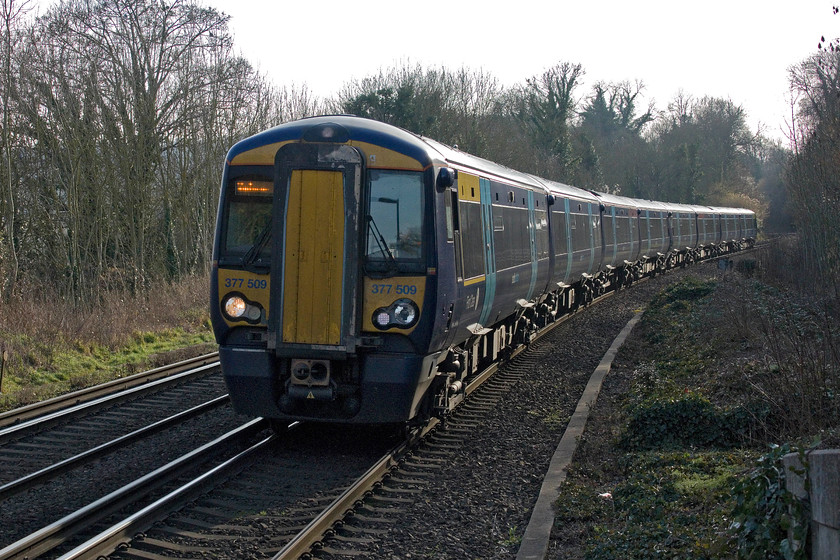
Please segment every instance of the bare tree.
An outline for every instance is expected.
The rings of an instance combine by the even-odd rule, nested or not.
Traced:
[[[30,9],[31,0],[2,0],[0,15],[2,19],[2,43],[0,47],[2,55],[2,75],[0,75],[0,104],[2,104],[2,142],[4,169],[2,180],[2,211],[0,217],[2,224],[0,231],[0,270],[4,279],[0,294],[0,297],[7,298],[11,295],[17,280],[18,272],[18,258],[15,243],[15,183],[13,163],[13,143],[11,117],[12,112],[11,101],[14,81],[12,71],[14,36],[19,22]]]
[[[823,280],[833,291],[835,297],[840,297],[840,222],[837,218],[840,211],[840,162],[837,155],[840,151],[840,49],[824,49],[792,69],[790,77],[791,88],[798,93],[799,105],[792,139],[795,151],[787,170],[788,192],[793,214],[806,256],[806,263],[813,272],[812,276]]]
[[[147,279],[150,254],[166,254],[170,223],[161,225],[171,195],[156,178],[162,157],[177,144],[178,134],[201,108],[201,96],[193,93],[205,89],[213,74],[193,70],[196,59],[205,51],[223,48],[230,38],[225,29],[227,18],[214,10],[200,7],[190,1],[178,0],[165,4],[146,0],[113,0],[71,3],[52,23],[57,26],[63,25],[62,37],[68,49],[76,49],[84,64],[95,69],[98,81],[97,108],[105,145],[112,158],[117,183],[112,185],[117,214],[122,216],[117,241],[122,261],[119,265],[130,272],[130,285],[135,289],[144,287]],[[156,234],[163,231],[163,238]]]
[[[161,3],[148,0],[71,0],[53,8],[32,26],[21,53],[21,88],[28,93],[17,98],[23,131],[27,135],[31,182],[21,193],[34,199],[25,218],[40,231],[41,243],[25,243],[32,269],[54,283],[66,282],[65,293],[78,301],[95,294],[101,285],[142,289],[150,278],[203,270],[209,261],[223,157],[236,140],[266,127],[281,112],[274,91],[247,61],[233,55],[226,16],[188,0]]]

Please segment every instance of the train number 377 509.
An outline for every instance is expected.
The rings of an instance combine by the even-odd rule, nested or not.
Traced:
[[[246,287],[250,289],[267,289],[267,279],[251,279],[237,278],[226,278],[224,282],[225,288],[240,289]]]
[[[413,295],[417,293],[417,286],[405,284],[371,284],[371,294],[384,294],[407,295]]]

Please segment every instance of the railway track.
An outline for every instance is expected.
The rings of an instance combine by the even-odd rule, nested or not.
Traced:
[[[69,409],[78,406],[79,414],[115,402],[120,396],[110,401],[103,400],[95,404],[91,404],[104,396],[113,398],[117,395],[123,395],[123,400],[137,395],[140,391],[129,394],[129,390],[144,386],[152,390],[159,390],[163,384],[180,382],[183,378],[177,376],[185,372],[189,375],[197,375],[199,368],[218,365],[218,353],[214,352],[108,382],[0,413],[0,430],[32,419],[40,418],[42,423],[46,422],[47,415],[61,411],[66,418],[71,413]]]
[[[360,497],[360,480],[375,478],[377,467],[369,468],[388,446],[382,439],[368,438],[364,444],[348,439],[345,430],[329,433],[319,427],[296,425],[282,438],[274,434],[260,439],[248,448],[226,460],[192,475],[159,499],[115,522],[86,541],[60,556],[64,559],[97,557],[108,554],[113,558],[156,558],[191,556],[228,558],[268,556],[287,541],[294,539],[306,522],[314,518],[324,519],[323,509],[344,502],[347,508]],[[246,424],[250,439],[266,428],[268,423],[259,419]],[[134,487],[145,488],[147,481],[136,481]],[[119,494],[129,494],[133,489],[124,489]],[[385,453],[385,464],[391,454],[399,451]],[[275,529],[267,533],[264,528],[270,525]],[[179,462],[190,462],[191,458],[183,457]],[[341,458],[336,469],[336,454]]]
[[[201,464],[218,455],[230,454],[231,449],[242,445],[268,426],[262,420],[253,420],[126,485],[104,496],[60,519],[49,524],[0,550],[0,558],[32,558],[66,548],[66,544],[91,532],[101,521],[129,506],[139,503],[158,490],[196,469],[196,463]],[[198,478],[202,481],[209,480],[240,460],[243,454],[223,461]],[[87,552],[75,553],[71,551],[61,557],[74,558],[88,558]],[[139,511],[155,513],[161,499]],[[193,497],[185,492],[180,492],[178,497]],[[190,488],[198,486],[193,484]]]
[[[209,355],[154,370],[52,401],[40,407],[27,407],[26,411],[11,411],[4,415],[6,425],[0,429],[0,518],[17,520],[14,524],[0,524],[0,558],[34,557],[31,552],[18,554],[5,549],[28,533],[36,533],[61,517],[69,508],[82,507],[93,499],[124,483],[146,466],[166,462],[178,447],[166,443],[170,433],[182,432],[187,425],[207,425],[208,429],[229,429],[234,419],[215,355]],[[186,435],[187,440],[194,444],[197,437]],[[59,544],[65,540],[63,536],[52,541]],[[34,416],[35,408],[42,412],[41,416]]]
[[[553,343],[518,350],[506,364],[492,366],[468,387],[469,399],[441,425],[434,422],[405,442],[374,434],[347,434],[346,426],[333,434],[319,426],[297,426],[283,437],[267,435],[265,422],[257,420],[230,431],[245,435],[224,435],[172,462],[182,466],[162,466],[0,550],[0,559],[33,557],[92,558],[110,554],[112,558],[217,557],[285,558],[374,556],[393,530],[395,521],[422,502],[431,485],[460,480],[465,474],[450,472],[450,466],[469,442],[477,440],[488,415],[499,408],[499,401],[551,351]],[[197,470],[185,466],[198,467],[198,456],[213,456],[213,460]],[[126,494],[145,498],[130,504],[117,501]],[[31,491],[28,487],[10,490],[8,496]],[[5,500],[4,486],[0,486],[0,500]],[[114,409],[128,415],[123,404]],[[6,515],[4,502],[0,502],[0,514]],[[580,315],[574,313],[553,326]]]
[[[0,428],[0,499],[8,497],[12,491],[24,487],[10,482],[49,468],[52,473],[63,472],[55,467],[65,459],[68,465],[78,466],[112,451],[211,409],[227,403],[224,383],[218,374],[218,362],[204,358],[139,374],[126,384],[109,384],[107,388],[97,387],[88,392],[86,402],[78,403],[82,395],[61,399],[61,408],[57,400],[43,407],[44,414]],[[16,414],[11,410],[6,418],[20,418],[29,414]],[[45,481],[43,472],[37,480]],[[207,395],[214,396],[208,402]]]

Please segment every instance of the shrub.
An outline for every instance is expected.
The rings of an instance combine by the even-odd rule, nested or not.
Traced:
[[[733,520],[729,529],[737,546],[738,558],[748,560],[782,559],[789,560],[804,560],[810,557],[810,547],[808,542],[810,513],[807,502],[799,499],[785,488],[786,474],[782,461],[786,454],[797,451],[801,462],[807,470],[807,458],[804,450],[796,450],[788,444],[771,446],[771,450],[758,460],[757,466],[740,479],[733,489],[736,504],[732,513]]]
[[[744,438],[744,434],[752,433],[751,424],[757,415],[748,413],[741,407],[728,411],[718,409],[707,399],[693,392],[688,392],[677,398],[654,397],[633,406],[629,412],[629,419],[621,437],[621,445],[628,449],[643,450],[660,449],[728,447],[739,444]]]

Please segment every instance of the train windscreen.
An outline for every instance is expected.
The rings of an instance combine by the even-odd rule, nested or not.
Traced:
[[[387,266],[392,262],[410,262],[419,263],[422,257],[423,223],[423,177],[422,172],[372,169],[369,173],[369,185],[367,218],[368,222],[366,252],[368,266],[380,264]]]
[[[241,258],[250,253],[249,260],[262,260],[270,257],[270,243],[268,243],[271,231],[273,183],[270,179],[258,177],[247,177],[231,180],[230,193],[224,214],[225,224],[223,236],[222,257],[230,257]]]

